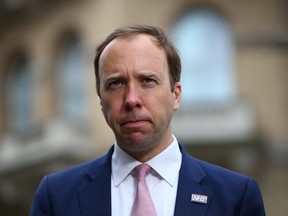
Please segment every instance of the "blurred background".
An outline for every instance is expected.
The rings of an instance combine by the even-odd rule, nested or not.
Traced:
[[[27,215],[35,192],[41,179],[45,175],[100,156],[105,153],[114,141],[114,136],[103,119],[95,87],[93,61],[96,46],[112,31],[117,27],[129,24],[151,24],[160,26],[166,31],[179,49],[183,66],[182,75],[183,95],[181,108],[175,115],[173,122],[174,133],[191,154],[199,158],[256,178],[261,188],[268,216],[286,216],[288,212],[288,68],[288,0],[251,0],[247,1],[215,0],[68,0],[1,0],[0,5],[0,216],[17,216]]]

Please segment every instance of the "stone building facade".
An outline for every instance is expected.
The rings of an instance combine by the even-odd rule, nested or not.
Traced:
[[[93,61],[96,46],[108,34],[117,27],[132,24],[149,24],[161,26],[176,44],[183,62],[182,81],[184,91],[181,110],[175,114],[173,123],[174,133],[192,154],[203,159],[252,176],[257,180],[262,188],[268,215],[284,215],[287,210],[284,193],[287,193],[279,186],[288,184],[286,171],[288,150],[288,88],[286,83],[288,79],[288,17],[287,12],[288,2],[281,0],[252,0],[248,1],[210,0],[149,0],[145,1],[119,0],[41,0],[3,0],[0,4],[0,214],[4,216],[27,215],[33,195],[43,175],[65,168],[84,161],[96,158],[105,153],[115,140],[103,117],[95,89],[95,80],[93,68]]]

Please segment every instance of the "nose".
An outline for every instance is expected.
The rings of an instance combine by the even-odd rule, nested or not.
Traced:
[[[129,111],[129,110],[133,110],[135,108],[140,108],[142,107],[142,103],[140,95],[140,93],[139,89],[135,86],[130,85],[129,87],[128,85],[124,95],[124,105],[125,109]]]

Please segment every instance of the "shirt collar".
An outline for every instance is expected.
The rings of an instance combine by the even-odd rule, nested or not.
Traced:
[[[182,155],[180,151],[176,137],[173,134],[173,141],[166,149],[156,156],[150,160],[146,162],[149,165],[169,184],[173,186],[176,182],[180,168],[182,159]],[[138,165],[142,163],[136,160],[124,151],[115,143],[114,152],[112,158],[112,178],[116,187],[130,174],[130,172]],[[169,169],[166,168],[169,167]]]
[[[123,181],[125,180],[125,179],[130,173],[137,165],[141,164],[140,162],[136,160],[131,156],[121,149],[116,143],[114,146],[114,152],[112,156],[112,178],[114,182],[114,185],[117,186]]]

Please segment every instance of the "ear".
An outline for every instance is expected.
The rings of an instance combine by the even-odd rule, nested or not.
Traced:
[[[174,111],[177,111],[178,110],[180,106],[181,96],[182,91],[182,87],[180,82],[176,82],[174,86],[174,93],[173,91],[174,99],[174,107],[173,105]]]

